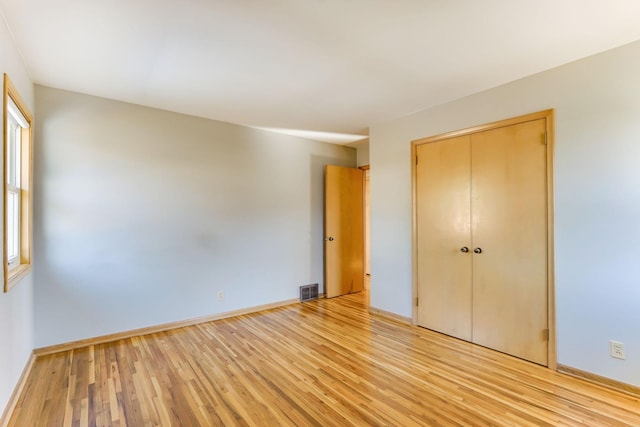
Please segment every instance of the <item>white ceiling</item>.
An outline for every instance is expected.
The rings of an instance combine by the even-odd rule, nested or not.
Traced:
[[[367,134],[368,126],[502,84],[564,63],[640,39],[640,0],[631,0],[0,0],[0,7],[33,80],[40,84],[248,126]]]

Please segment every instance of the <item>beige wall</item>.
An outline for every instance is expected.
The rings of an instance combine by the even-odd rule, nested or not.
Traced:
[[[360,166],[369,165],[370,161],[369,156],[369,141],[367,140],[358,144],[354,147],[357,149],[357,165]]]
[[[632,384],[640,387],[640,309],[640,225],[640,41],[632,44],[588,58],[459,100],[392,121],[370,126],[371,181],[372,305],[404,316],[411,316],[411,235],[411,140],[551,108],[556,112],[555,198],[558,359],[560,363]],[[608,340],[624,341],[628,358],[624,361],[610,358]]]
[[[301,285],[323,281],[323,188],[325,164],[356,166],[355,149],[83,95],[37,86],[36,169],[36,289],[35,340],[38,347],[296,298]],[[217,301],[218,291],[224,291],[224,300]]]
[[[4,410],[6,405],[33,348],[33,288],[32,273],[25,278],[8,293],[0,293],[0,415]],[[11,42],[11,37],[5,25],[4,20],[0,19],[0,78],[5,73],[7,73],[23,99],[32,112],[34,108],[33,95],[33,86],[17,52]],[[2,200],[0,197],[0,212],[4,209],[1,205]],[[0,161],[2,161],[2,154],[0,149]],[[0,226],[0,239],[2,231]]]

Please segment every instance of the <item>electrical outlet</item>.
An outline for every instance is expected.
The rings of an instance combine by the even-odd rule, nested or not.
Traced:
[[[610,355],[611,357],[624,360],[626,358],[624,346],[624,343],[615,341],[609,341]]]
[[[217,299],[218,301],[222,301],[224,298],[224,292],[222,291],[218,291],[217,294]]]

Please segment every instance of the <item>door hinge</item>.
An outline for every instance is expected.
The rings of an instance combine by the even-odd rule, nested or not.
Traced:
[[[416,297],[415,301],[415,305],[418,306],[419,306],[419,297]]]
[[[547,137],[547,133],[545,132],[542,137],[543,138],[543,142],[545,146],[546,145],[548,144],[547,139],[548,139]]]
[[[549,329],[544,329],[542,332],[542,336],[544,341],[548,341],[549,339]]]
[[[418,165],[418,157],[416,154],[415,161],[416,165]]]

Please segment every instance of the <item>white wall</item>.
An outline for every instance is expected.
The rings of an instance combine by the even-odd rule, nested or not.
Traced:
[[[32,274],[29,274],[8,293],[3,293],[0,286],[0,415],[2,414],[30,355],[33,347],[33,291]],[[4,20],[0,19],[0,77],[6,72],[32,113],[34,113],[33,86],[18,53],[12,45],[10,35],[5,25]],[[0,213],[4,209],[0,197]],[[2,150],[0,150],[0,163],[2,160]],[[0,239],[3,233],[0,226]],[[2,123],[0,129],[4,132]]]
[[[356,149],[357,155],[357,165],[358,167],[362,166],[369,165],[369,139],[364,140],[350,143],[345,145]]]
[[[369,160],[369,141],[367,140],[356,144],[354,147],[357,151],[357,165],[362,166],[369,165],[370,161]]]
[[[555,108],[556,127],[555,174],[556,278],[558,357],[560,363],[635,385],[640,387],[640,41],[630,45],[573,63],[466,98],[370,128],[371,184],[372,305],[405,316],[411,316],[411,189],[410,141],[416,139],[550,108]],[[608,357],[608,342],[612,338],[626,344],[627,360],[621,361]]]
[[[36,132],[36,259],[35,347],[55,344],[296,298],[299,286],[323,281],[323,188],[325,164],[356,165],[356,149],[328,144],[44,87],[36,86],[38,117]],[[217,291],[224,291],[224,301],[217,301]]]

